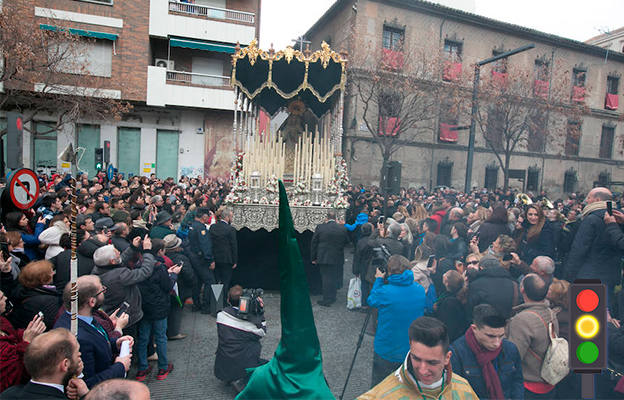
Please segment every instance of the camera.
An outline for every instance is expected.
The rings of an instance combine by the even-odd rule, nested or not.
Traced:
[[[385,273],[387,270],[387,264],[389,257],[390,259],[391,254],[388,250],[383,244],[378,247],[373,248],[373,256],[371,262],[374,267]]]
[[[243,319],[253,322],[259,318],[261,319],[264,312],[264,308],[262,304],[258,298],[263,295],[263,289],[259,288],[255,289],[244,289],[239,301],[239,316]]]

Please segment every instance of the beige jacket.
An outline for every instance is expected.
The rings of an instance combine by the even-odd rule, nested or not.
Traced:
[[[513,316],[508,323],[506,329],[506,337],[517,346],[522,362],[522,369],[524,381],[546,383],[541,377],[541,371],[542,363],[550,342],[548,335],[548,324],[552,321],[554,332],[558,335],[559,329],[558,322],[555,314],[549,307],[547,301],[535,303],[535,302],[522,304],[513,308]]]

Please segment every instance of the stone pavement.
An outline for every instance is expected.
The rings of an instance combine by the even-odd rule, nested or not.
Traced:
[[[169,362],[174,363],[174,370],[165,381],[156,381],[156,362],[150,377],[144,382],[149,386],[153,399],[159,400],[182,399],[188,400],[199,399],[233,399],[236,394],[234,390],[217,379],[213,374],[214,359],[217,343],[216,321],[212,316],[190,312],[190,305],[185,305],[181,332],[189,335],[182,341],[168,341]],[[345,263],[344,287],[338,291],[338,301],[329,308],[321,307],[315,303],[321,296],[312,296],[313,311],[322,352],[324,373],[336,400],[340,396],[366,314],[358,312],[353,312],[346,309],[346,294],[351,273],[351,263],[352,251],[347,250],[347,259]],[[373,344],[373,337],[365,335],[345,394],[344,399],[353,399],[369,389],[371,376]],[[267,323],[267,335],[263,340],[262,358],[271,359],[279,341],[281,332],[280,315],[280,297],[278,292],[266,292],[263,297],[265,304],[265,315]],[[128,377],[134,377],[133,370]]]

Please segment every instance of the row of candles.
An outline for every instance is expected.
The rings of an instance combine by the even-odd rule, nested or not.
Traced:
[[[333,147],[329,137],[321,137],[317,129],[314,136],[309,132],[305,132],[299,136],[298,142],[295,146],[295,161],[293,174],[295,183],[303,182],[309,190],[311,189],[312,177],[321,175],[323,188],[327,188],[334,175],[335,163],[335,157],[333,151]]]

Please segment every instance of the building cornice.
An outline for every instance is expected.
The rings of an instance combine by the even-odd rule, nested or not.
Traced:
[[[604,58],[608,53],[609,60],[624,62],[624,53],[609,51],[598,46],[593,45],[513,24],[504,22],[463,11],[421,0],[367,0],[387,5],[406,9],[475,26],[488,30],[501,32],[545,44],[568,49]],[[324,24],[333,17],[353,0],[337,0],[304,35],[309,38],[314,32],[322,28]]]

